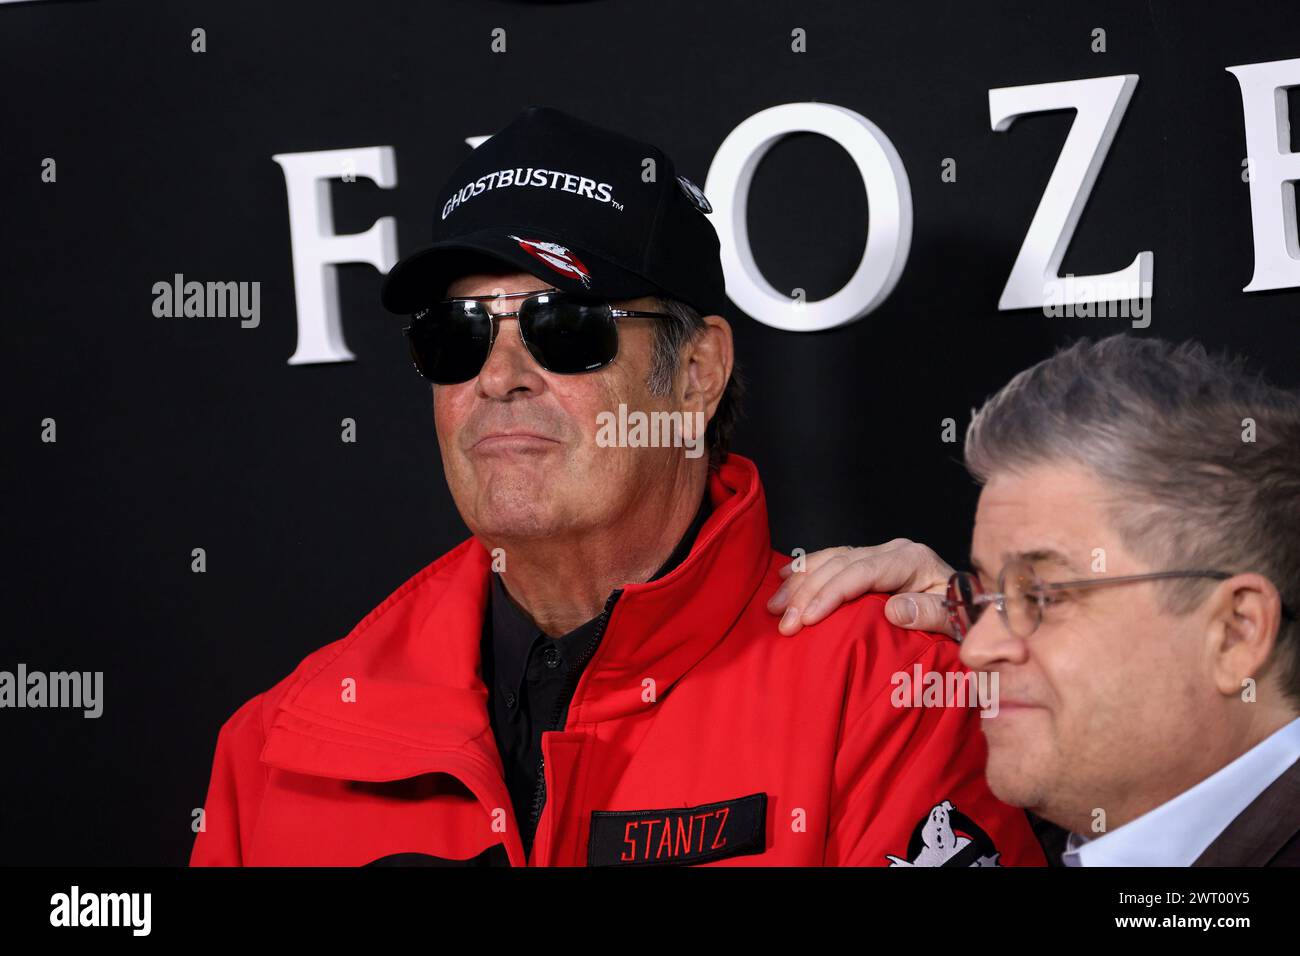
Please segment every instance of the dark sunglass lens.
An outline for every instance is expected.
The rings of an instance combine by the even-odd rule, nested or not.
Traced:
[[[412,358],[417,368],[426,379],[437,384],[453,384],[468,381],[478,374],[486,360],[491,347],[491,321],[486,310],[479,302],[439,302],[413,320],[408,334]]]
[[[606,303],[563,293],[549,293],[525,301],[521,307],[520,330],[525,344],[533,356],[542,367],[554,373],[571,374],[593,371],[609,364],[618,353],[618,333],[614,319]]]

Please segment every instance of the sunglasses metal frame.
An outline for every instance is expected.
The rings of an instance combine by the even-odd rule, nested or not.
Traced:
[[[1223,580],[1233,576],[1229,572],[1218,570],[1170,570],[1131,575],[1124,575],[1060,582],[1049,582],[1039,578],[1031,563],[1019,559],[1008,562],[999,572],[996,592],[983,592],[976,575],[970,572],[955,572],[949,579],[943,603],[949,614],[949,620],[963,639],[969,633],[961,627],[960,608],[977,609],[974,614],[967,612],[972,627],[981,615],[983,606],[993,604],[1004,626],[1011,635],[1024,639],[1032,635],[1041,624],[1048,592],[1092,588],[1143,581],[1195,577]],[[1017,565],[1023,565],[1033,577],[1033,587],[1026,591],[1025,596],[1034,598],[1038,606],[1032,626],[1026,634],[1018,634],[1011,625],[1007,608],[1006,577],[1009,569]],[[954,600],[952,595],[961,593],[959,583],[962,579],[971,582],[972,601]],[[1282,615],[1291,621],[1297,619],[1291,608],[1283,601]]]
[[[558,294],[588,305],[603,305],[612,320],[632,317],[661,318],[673,318],[668,313],[619,309],[612,306],[607,300],[551,287],[543,290],[475,296],[459,296],[441,300],[436,304],[443,305],[459,302],[473,302],[478,303],[500,299],[523,298],[518,309],[508,312],[493,312],[484,308],[484,313],[489,321],[489,337],[483,360],[484,366],[490,357],[498,332],[500,319],[512,317],[518,319],[520,313],[529,301],[545,296]],[[544,370],[556,374],[570,375],[594,372],[606,367],[614,361],[618,353],[617,342],[614,354],[607,360],[599,365],[573,372],[561,372],[549,368],[538,358],[521,324],[520,337],[531,358]],[[416,325],[429,310],[425,309],[412,315],[411,324],[404,327],[403,331],[409,338]],[[481,364],[475,375],[457,382],[439,383],[434,384],[459,384],[473,379],[483,369]],[[618,337],[617,321],[614,335]]]

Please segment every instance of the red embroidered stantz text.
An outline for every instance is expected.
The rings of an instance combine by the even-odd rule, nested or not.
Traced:
[[[766,793],[756,794],[701,806],[631,811],[593,811],[591,820],[588,849],[588,866],[692,864],[739,855],[763,853],[765,848]]]

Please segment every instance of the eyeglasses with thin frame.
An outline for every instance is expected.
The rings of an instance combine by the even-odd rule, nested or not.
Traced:
[[[613,308],[606,300],[552,288],[516,293],[447,298],[413,315],[411,324],[405,328],[415,369],[434,384],[453,384],[470,380],[478,375],[489,356],[503,318],[517,318],[522,342],[541,368],[557,374],[579,374],[596,371],[612,363],[618,354],[619,335],[616,321],[627,318],[672,318],[665,313]],[[483,302],[499,299],[522,299],[516,311],[490,312]]]
[[[1036,631],[1042,621],[1045,607],[1056,602],[1053,596],[1056,592],[1103,587],[1145,581],[1182,578],[1203,578],[1223,580],[1233,576],[1229,572],[1218,570],[1171,570],[1058,582],[1047,582],[1038,576],[1029,561],[1017,559],[1007,563],[999,573],[996,592],[984,592],[977,576],[969,572],[956,572],[949,579],[944,605],[958,634],[965,639],[988,605],[994,606],[1007,630],[1016,637],[1026,638]],[[1282,613],[1289,620],[1296,620],[1295,612],[1283,602]]]

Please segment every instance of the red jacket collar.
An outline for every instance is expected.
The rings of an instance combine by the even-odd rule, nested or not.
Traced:
[[[261,756],[265,764],[296,772],[343,779],[380,781],[445,770],[489,787],[503,772],[487,718],[487,690],[479,675],[479,652],[491,557],[473,537],[420,571],[363,619],[339,645],[310,658],[279,704]],[[708,477],[712,511],[686,559],[676,569],[654,582],[626,585],[612,610],[599,646],[585,668],[570,705],[567,726],[609,720],[643,710],[641,680],[651,675],[661,696],[722,639],[750,601],[770,562],[770,543],[764,496],[755,465],[733,453]]]

